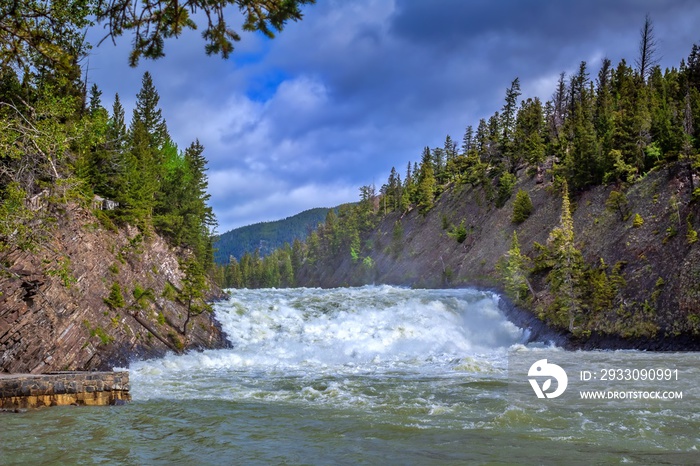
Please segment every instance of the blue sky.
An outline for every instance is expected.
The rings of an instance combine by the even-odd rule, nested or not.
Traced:
[[[117,91],[130,116],[144,70],[150,71],[161,97],[160,105],[174,141],[183,149],[197,137],[204,146],[209,168],[211,202],[219,222],[218,232],[258,222],[283,218],[313,207],[328,207],[357,200],[360,185],[384,183],[393,165],[403,174],[408,161],[418,160],[424,146],[441,146],[447,134],[459,142],[467,125],[476,125],[502,106],[506,88],[519,76],[524,98],[535,96],[549,100],[560,71],[573,72],[584,59],[593,78],[604,56],[616,63],[624,57],[632,65],[637,55],[639,31],[648,12],[652,18],[658,42],[658,56],[662,67],[677,66],[695,43],[700,43],[700,2],[689,0],[597,0],[573,1],[514,0],[318,0],[316,5],[306,7],[304,20],[290,24],[273,40],[245,32],[229,60],[206,56],[199,31],[166,42],[166,57],[156,61],[142,60],[137,69],[127,66],[129,37],[121,37],[115,46],[107,41],[93,51],[89,59],[89,79],[102,89],[104,106],[110,108]],[[237,10],[228,12],[235,23]]]

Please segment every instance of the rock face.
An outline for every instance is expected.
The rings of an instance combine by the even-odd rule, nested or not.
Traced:
[[[51,406],[84,405],[90,406],[99,405],[117,405],[125,403],[131,399],[128,372],[58,372],[49,374],[35,375],[0,375],[0,410],[11,410]]]
[[[206,312],[190,320],[186,339],[181,332],[187,311],[181,303],[163,296],[166,290],[179,289],[182,277],[176,253],[157,235],[143,236],[134,228],[107,230],[90,211],[75,205],[67,205],[64,210],[52,212],[57,224],[48,229],[52,235],[34,251],[11,250],[0,265],[0,372],[37,373],[50,371],[110,369],[115,366],[124,366],[133,358],[155,356],[188,348],[208,348],[225,346],[225,339],[212,316]],[[121,309],[108,306],[105,302],[115,282],[121,288],[125,304]],[[141,310],[135,311],[133,290],[152,290],[154,301],[147,301]]]
[[[606,316],[609,326],[618,328],[610,335],[592,335],[576,344],[590,347],[613,346],[643,347],[664,349],[700,347],[700,241],[689,240],[691,227],[700,230],[700,211],[697,201],[693,202],[685,177],[678,167],[651,172],[628,189],[624,216],[605,207],[608,196],[617,186],[599,186],[571,196],[576,243],[588,264],[597,264],[602,259],[611,267],[620,261],[626,285],[622,292],[625,313],[613,310]],[[483,189],[467,186],[449,186],[426,215],[415,209],[405,214],[389,213],[362,243],[368,245],[371,268],[360,261],[354,262],[347,251],[343,251],[330,261],[307,267],[296,276],[300,285],[329,287],[384,283],[428,288],[472,286],[499,289],[500,281],[495,265],[509,249],[513,231],[517,231],[522,252],[532,258],[538,254],[534,243],[546,244],[551,230],[558,225],[561,213],[561,196],[549,180],[543,182],[521,171],[514,192],[522,188],[530,194],[534,207],[533,214],[518,226],[511,221],[515,195],[500,209],[488,201]],[[449,236],[443,225],[458,226],[463,221],[467,231],[466,239],[461,243]],[[540,299],[546,299],[544,275],[530,277]],[[635,332],[649,322],[657,329],[652,336],[638,338]],[[659,343],[664,337],[679,341],[678,346]],[[634,225],[635,213],[644,219],[643,225]],[[394,233],[398,221],[402,233],[398,242]]]

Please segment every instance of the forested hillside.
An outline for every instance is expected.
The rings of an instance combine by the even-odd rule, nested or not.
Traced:
[[[218,264],[227,264],[232,256],[239,262],[245,253],[253,254],[257,250],[261,257],[268,255],[275,250],[282,247],[286,243],[292,244],[296,240],[303,240],[325,220],[329,208],[314,208],[281,220],[269,222],[263,222],[238,228],[222,234],[214,238],[215,259]]]
[[[700,334],[700,257],[698,242],[700,187],[700,47],[695,44],[677,68],[663,70],[655,64],[653,28],[649,18],[642,27],[639,54],[633,65],[603,59],[595,70],[583,61],[572,76],[562,73],[550,99],[522,98],[517,77],[506,91],[503,106],[490,117],[468,126],[459,145],[448,134],[442,147],[424,148],[420,162],[408,163],[403,178],[395,168],[377,193],[373,185],[362,187],[360,203],[333,216],[290,255],[295,285],[334,286],[381,282],[428,286],[462,286],[472,284],[498,287],[549,324],[582,338],[595,334],[642,338]]]
[[[109,40],[126,33],[132,35],[129,63],[135,67],[141,58],[163,58],[165,39],[179,36],[184,29],[204,25],[205,53],[229,56],[240,37],[230,26],[242,18],[242,28],[272,37],[289,20],[301,20],[300,6],[314,0],[270,1],[207,1],[143,3],[88,1],[74,2],[23,0],[0,3],[0,352],[0,371],[32,371],[111,368],[111,364],[124,364],[134,355],[151,355],[193,347],[216,347],[225,343],[209,312],[213,255],[211,232],[216,220],[208,203],[205,149],[197,140],[181,150],[173,141],[159,107],[159,96],[149,72],[144,74],[131,119],[127,119],[118,94],[110,111],[103,107],[98,85],[88,86],[83,67],[93,45],[86,41],[87,29],[100,22]],[[231,8],[237,11],[236,21],[228,17]]]

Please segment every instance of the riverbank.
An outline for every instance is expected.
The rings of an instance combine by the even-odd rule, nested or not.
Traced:
[[[517,326],[524,329],[528,332],[527,342],[537,342],[550,343],[554,345],[571,351],[580,350],[586,351],[601,350],[631,350],[681,352],[692,351],[700,351],[700,339],[689,335],[625,338],[619,336],[596,333],[592,333],[587,336],[577,336],[565,331],[551,327],[538,318],[530,311],[517,306],[500,292],[499,307],[506,317]]]

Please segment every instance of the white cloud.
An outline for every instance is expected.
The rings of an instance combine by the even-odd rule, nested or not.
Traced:
[[[326,0],[305,8],[305,19],[291,23],[271,42],[256,34],[245,34],[229,61],[204,56],[200,32],[189,32],[166,43],[166,57],[155,62],[143,61],[136,70],[126,67],[129,43],[124,37],[116,48],[108,44],[96,50],[90,61],[90,79],[102,87],[107,107],[118,90],[129,117],[144,69],[150,70],[161,96],[161,106],[173,139],[183,148],[198,137],[210,162],[210,194],[222,231],[249,223],[289,216],[309,208],[357,200],[357,187],[370,183],[383,184],[392,165],[403,175],[407,162],[418,160],[424,145],[441,146],[447,133],[460,142],[465,127],[501,108],[507,86],[519,75],[524,98],[538,96],[544,101],[552,95],[560,71],[576,71],[581,60],[588,60],[592,80],[602,56],[609,56],[615,65],[622,56],[633,62],[643,14],[650,10],[658,31],[663,65],[677,65],[698,39],[695,25],[700,22],[700,6],[687,1],[651,2],[592,0],[584,5],[573,2],[508,2],[465,2],[458,0],[409,1],[405,0]]]
[[[350,201],[354,201],[357,197],[357,187],[339,184],[309,184],[273,190],[262,190],[259,196],[243,198],[238,202],[218,209],[219,232],[225,232],[238,227],[260,222],[278,220],[312,208],[321,207],[333,207]],[[266,186],[262,184],[258,186]]]

